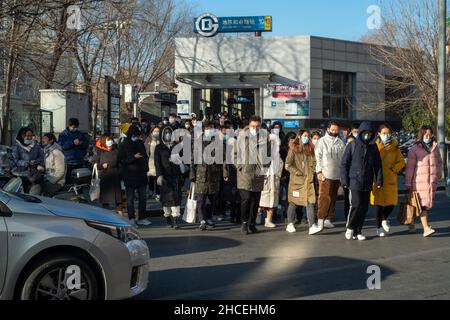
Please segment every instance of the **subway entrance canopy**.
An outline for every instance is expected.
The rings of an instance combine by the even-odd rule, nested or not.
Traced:
[[[177,75],[177,81],[190,85],[194,87],[212,88],[216,87],[221,89],[225,86],[231,88],[238,88],[247,87],[252,88],[265,86],[268,82],[272,82],[275,75],[273,72],[237,72],[235,73],[181,73]]]

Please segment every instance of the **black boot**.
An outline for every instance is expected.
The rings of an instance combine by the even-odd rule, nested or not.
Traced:
[[[170,217],[166,217],[166,221],[168,226],[169,227],[173,228],[174,227],[173,222],[171,217],[169,216]]]
[[[243,222],[241,226],[241,233],[247,235],[249,234],[248,225],[248,223],[247,222]]]
[[[175,229],[179,229],[180,228],[178,224],[178,217],[172,217],[173,224],[173,228]]]
[[[249,230],[253,233],[258,233],[259,231],[254,224],[250,224],[252,225],[249,225]]]

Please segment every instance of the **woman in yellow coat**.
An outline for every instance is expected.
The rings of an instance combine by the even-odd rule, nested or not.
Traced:
[[[377,224],[377,232],[378,236],[383,237],[388,233],[390,228],[388,222],[388,218],[397,204],[398,204],[398,174],[402,171],[405,166],[405,160],[399,149],[397,141],[392,136],[392,129],[387,123],[380,126],[378,132],[379,136],[376,142],[379,150],[382,162],[383,176],[384,183],[382,188],[378,189],[374,183],[371,194],[371,204],[375,206],[376,210]]]

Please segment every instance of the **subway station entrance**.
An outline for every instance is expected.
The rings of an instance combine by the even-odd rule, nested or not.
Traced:
[[[190,94],[191,98],[191,111],[199,115],[213,115],[225,111],[231,114],[242,117],[249,117],[256,114],[262,116],[264,88],[272,81],[273,73],[259,72],[246,72],[244,73],[201,73],[179,74],[176,80],[190,85],[192,91]]]
[[[248,88],[242,89],[233,88],[231,89],[201,89],[197,88],[193,90],[193,96],[192,105],[194,113],[206,115],[215,114],[226,111],[230,114],[241,117],[249,117],[255,113],[257,109],[256,104],[259,104],[259,89]]]

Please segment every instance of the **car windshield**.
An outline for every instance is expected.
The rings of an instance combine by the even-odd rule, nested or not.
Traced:
[[[38,198],[31,195],[21,193],[17,192],[8,192],[4,190],[1,190],[0,192],[7,194],[9,197],[18,200],[20,200],[33,203],[43,203],[41,202],[43,201]]]

